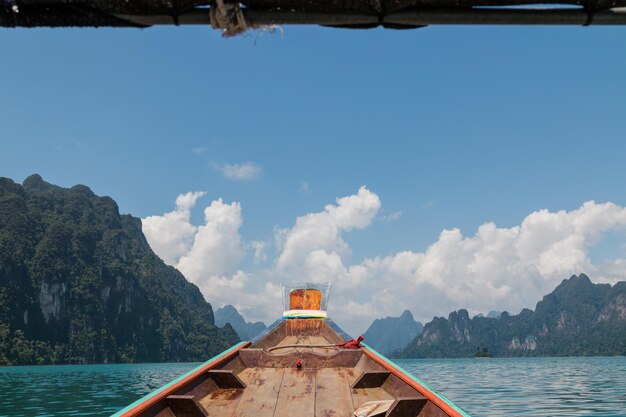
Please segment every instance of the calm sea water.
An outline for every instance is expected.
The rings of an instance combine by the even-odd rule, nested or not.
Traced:
[[[400,360],[399,364],[448,397],[475,417],[494,417],[498,416],[607,417],[626,416],[626,357],[611,358],[555,358]],[[193,368],[199,364],[139,364],[127,365],[8,367],[0,368],[0,416],[108,416],[138,398]]]
[[[592,358],[500,358],[425,360],[399,360],[397,363],[443,394],[475,417],[527,416],[544,417],[609,417],[626,416],[626,357],[596,357]]]

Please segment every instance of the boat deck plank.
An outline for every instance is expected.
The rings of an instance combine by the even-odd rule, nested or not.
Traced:
[[[233,415],[235,417],[273,417],[276,404],[281,385],[282,380],[285,369],[281,368],[247,368],[239,374],[240,379],[248,386],[245,388]]]
[[[353,368],[348,368],[345,370],[347,379],[350,386],[354,384],[361,374],[361,372],[356,370]]]
[[[357,408],[366,402],[371,401],[393,400],[395,398],[383,389],[379,387],[377,388],[366,388],[352,389],[352,399],[355,410]]]
[[[325,337],[321,336],[287,336],[276,346],[297,345],[326,345],[331,344]],[[333,351],[325,348],[308,348],[305,346],[303,346],[302,350],[310,351],[318,353],[326,354]],[[289,352],[289,348],[276,350],[276,352],[281,353],[285,353]]]
[[[354,408],[348,379],[345,370],[341,368],[324,368],[318,370],[316,380],[315,417],[349,417],[353,415]]]
[[[316,372],[312,370],[285,369],[274,415],[274,417],[288,416],[307,417],[314,417],[315,403],[316,379]]]
[[[219,389],[199,401],[202,406],[207,410],[209,416],[230,417],[233,415],[236,408],[243,393],[243,389]]]

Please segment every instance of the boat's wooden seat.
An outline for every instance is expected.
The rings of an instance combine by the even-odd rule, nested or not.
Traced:
[[[245,388],[246,386],[244,382],[231,370],[209,370],[207,373],[208,377],[213,380],[219,389],[232,389]]]
[[[203,407],[193,395],[169,395],[167,398],[168,405],[176,417],[206,417],[209,415],[205,408]]]
[[[439,409],[424,408],[430,402],[422,395],[414,389],[404,384],[395,376],[390,371],[376,368],[369,368],[372,363],[361,362],[357,368],[362,368],[367,366],[359,375],[352,378],[353,383],[351,384],[353,400],[356,408],[369,401],[376,401],[395,400],[386,411],[382,410],[377,414],[368,417],[441,417],[435,411]]]
[[[421,415],[421,412],[426,404],[428,403],[428,400],[422,397],[405,397],[401,398],[397,398],[391,406],[385,415],[385,417],[416,417]]]
[[[385,382],[391,373],[392,372],[386,371],[369,371],[367,372],[363,372],[358,378],[352,385],[352,388],[358,389],[363,388],[374,388],[381,387]]]
[[[238,376],[236,372],[232,370],[218,370],[209,370],[191,384],[182,388],[166,398],[168,407],[176,417],[202,417],[209,416],[209,412],[206,407],[210,404],[217,402],[227,404],[231,399],[238,398],[246,385]]]

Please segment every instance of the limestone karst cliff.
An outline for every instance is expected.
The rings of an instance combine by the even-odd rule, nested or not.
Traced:
[[[32,175],[21,185],[7,178],[0,178],[0,364],[189,361],[203,360],[233,344],[239,339],[229,325],[222,329],[215,326],[211,305],[206,302],[196,286],[186,281],[180,272],[164,263],[150,248],[142,232],[140,219],[119,213],[117,205],[110,197],[98,197],[86,186],[78,185],[68,189],[49,184],[37,175]]]
[[[497,318],[475,316],[471,319],[465,309],[450,313],[448,318],[436,317],[424,326],[423,332],[408,344],[399,356],[412,358],[435,357],[469,357],[486,347],[493,356],[585,356],[626,355],[626,282],[622,281],[612,286],[608,284],[594,284],[584,273],[565,280],[537,304],[535,310],[524,309],[517,316],[504,312]]]

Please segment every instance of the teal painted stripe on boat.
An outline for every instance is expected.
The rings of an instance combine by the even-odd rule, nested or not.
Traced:
[[[165,385],[148,394],[121,410],[111,415],[110,417],[119,417],[124,413],[129,411],[151,398],[167,389],[173,385],[186,378],[195,372],[202,368],[206,366],[210,363],[226,355],[232,351],[236,349],[243,344],[248,342],[241,342],[237,344],[217,355],[188,372]]]
[[[442,394],[436,390],[432,388],[427,384],[397,364],[364,343],[360,343],[364,346],[371,352],[373,353],[381,359],[389,363],[409,377],[422,386],[433,393],[461,415],[465,417],[471,417],[468,413],[454,403]]]

